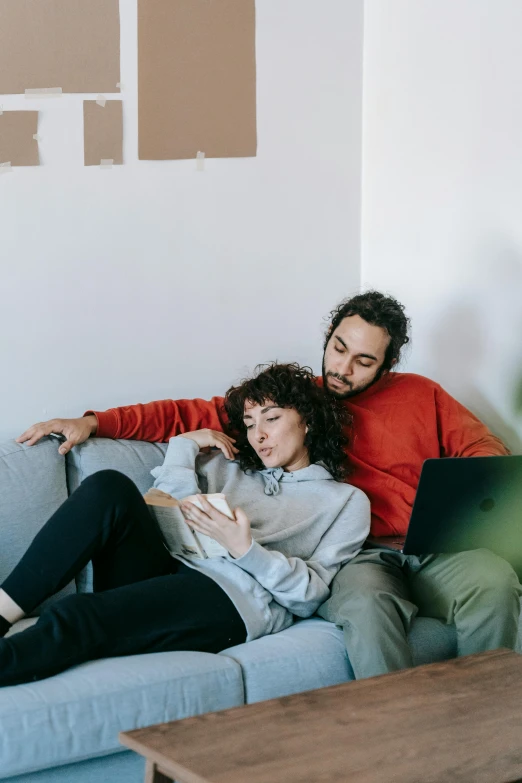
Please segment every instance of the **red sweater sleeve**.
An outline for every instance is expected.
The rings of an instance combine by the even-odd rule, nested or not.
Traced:
[[[510,453],[500,439],[494,435],[481,421],[437,384],[435,392],[435,398],[439,439],[442,457],[504,456]]]
[[[95,415],[98,422],[96,437],[142,440],[152,442],[167,442],[169,438],[185,432],[206,428],[223,431],[227,423],[227,419],[223,404],[223,397],[214,397],[209,402],[201,399],[183,400],[165,400],[110,409],[104,412],[88,411],[83,415]]]

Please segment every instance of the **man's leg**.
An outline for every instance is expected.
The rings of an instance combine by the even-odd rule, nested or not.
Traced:
[[[455,623],[457,630],[458,654],[462,656],[501,647],[514,648],[517,636],[520,605],[521,586],[513,569],[506,561],[486,549],[480,549],[461,553],[430,555],[420,559],[419,571],[411,573],[409,581],[412,598],[419,607],[419,614],[443,619],[447,623]]]
[[[341,569],[333,581],[331,598],[320,607],[318,614],[325,619],[342,627],[350,661],[357,679],[373,676],[411,667],[413,663],[407,640],[407,631],[418,610],[410,599],[403,572],[404,556],[389,549],[372,548],[363,551]]]

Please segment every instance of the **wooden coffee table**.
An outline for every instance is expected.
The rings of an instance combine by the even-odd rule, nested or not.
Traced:
[[[329,783],[344,781],[356,783],[512,783],[522,780],[522,656],[508,650],[499,650],[349,683],[123,733],[120,742],[147,758],[146,783],[161,783],[175,779],[179,783]]]

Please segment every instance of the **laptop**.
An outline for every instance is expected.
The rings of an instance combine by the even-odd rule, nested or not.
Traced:
[[[486,547],[506,559],[517,569],[522,569],[522,456],[500,456],[495,457],[446,458],[428,459],[423,465],[406,538],[402,546],[398,537],[377,540],[408,555],[457,552]]]

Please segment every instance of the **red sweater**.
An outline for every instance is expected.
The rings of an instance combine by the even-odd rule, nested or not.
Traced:
[[[474,415],[442,389],[440,385],[422,376],[391,372],[365,391],[344,402],[354,419],[352,442],[347,455],[351,468],[347,481],[365,492],[371,501],[372,511],[371,534],[376,537],[406,534],[423,461],[428,458],[503,455],[509,453],[503,444]],[[215,397],[210,400],[166,400],[111,409],[105,412],[94,412],[98,420],[97,436],[163,442],[180,433],[203,428],[223,430],[227,422],[222,406],[223,398]]]

